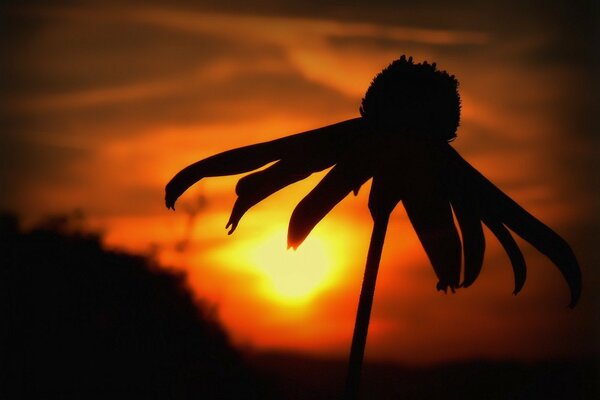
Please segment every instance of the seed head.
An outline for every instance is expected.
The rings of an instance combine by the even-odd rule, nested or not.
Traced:
[[[374,78],[363,99],[360,109],[360,113],[377,132],[381,132],[416,136],[433,141],[450,141],[455,138],[460,119],[460,97],[458,91],[458,82],[454,75],[436,69],[436,64],[420,63],[414,64],[411,56],[407,59],[404,55],[399,59],[394,61]]]

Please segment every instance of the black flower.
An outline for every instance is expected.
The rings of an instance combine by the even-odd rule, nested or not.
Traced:
[[[476,280],[482,267],[485,245],[482,223],[494,234],[509,255],[515,278],[514,294],[519,292],[525,282],[526,266],[524,258],[511,233],[516,233],[549,258],[563,274],[571,290],[571,306],[575,306],[580,294],[581,280],[579,266],[569,245],[557,234],[521,207],[465,161],[448,143],[455,138],[460,116],[460,102],[457,79],[427,62],[416,64],[402,56],[375,77],[362,102],[361,117],[272,141],[231,150],[200,161],[180,171],[167,185],[165,199],[168,208],[173,208],[178,197],[193,184],[205,177],[237,174],[254,170],[274,161],[269,167],[241,178],[236,187],[237,198],[227,227],[233,232],[246,211],[275,192],[316,172],[333,167],[319,183],[296,207],[291,216],[288,234],[288,245],[294,248],[301,244],[314,227],[331,209],[351,192],[356,193],[367,180],[374,178],[368,203],[374,219],[379,215],[387,215],[401,201],[439,279],[437,289],[444,290],[470,286]],[[453,217],[458,221],[459,234]],[[461,283],[461,264],[464,270]]]

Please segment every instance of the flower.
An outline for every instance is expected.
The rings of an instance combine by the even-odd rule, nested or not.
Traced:
[[[373,179],[369,200],[369,208],[374,219],[388,215],[398,203],[402,203],[439,280],[436,289],[445,291],[470,286],[477,279],[482,267],[485,245],[482,224],[486,225],[508,253],[514,273],[515,295],[523,287],[526,276],[526,262],[510,231],[523,238],[551,260],[564,276],[571,292],[570,307],[577,303],[581,288],[580,270],[574,254],[565,240],[525,210],[477,171],[454,150],[449,143],[455,138],[460,118],[460,100],[457,81],[454,76],[437,69],[436,64],[414,63],[412,59],[401,56],[375,77],[364,98],[360,109],[361,117],[275,140],[226,151],[195,163],[180,171],[166,186],[166,207],[174,209],[176,199],[201,178],[237,174],[255,170],[274,161],[271,166],[241,178],[236,187],[237,198],[227,225],[230,235],[235,230],[241,218],[250,208],[279,190],[316,172],[332,167],[330,171],[296,207],[291,216],[288,234],[288,246],[295,248],[301,244],[315,226],[330,210],[350,193],[356,193],[367,180]]]

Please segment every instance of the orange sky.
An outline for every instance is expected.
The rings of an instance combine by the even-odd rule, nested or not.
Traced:
[[[156,255],[162,262],[185,271],[196,294],[215,307],[236,343],[260,349],[281,349],[331,355],[345,355],[349,346],[371,225],[366,206],[369,184],[334,208],[296,252],[286,250],[285,232],[292,209],[320,178],[322,173],[289,187],[250,210],[232,237],[224,230],[234,198],[235,177],[206,179],[183,196],[174,214],[163,206],[163,186],[181,167],[217,152],[306,130],[358,116],[359,101],[374,75],[400,54],[410,54],[418,61],[429,60],[456,75],[461,84],[462,120],[454,146],[487,177],[571,242],[582,266],[585,287],[580,306],[568,311],[568,289],[555,266],[523,242],[529,269],[525,289],[515,298],[509,260],[490,235],[482,275],[472,287],[449,296],[435,291],[436,278],[401,206],[393,214],[384,248],[366,356],[419,363],[478,357],[531,359],[583,355],[597,351],[598,301],[598,251],[598,153],[596,123],[587,116],[593,102],[588,78],[591,67],[581,38],[557,23],[572,17],[554,10],[528,14],[517,13],[518,6],[444,9],[440,2],[402,14],[385,2],[375,2],[372,10],[327,6],[320,13],[292,2],[281,10],[262,1],[256,10],[180,5],[115,6],[93,1],[81,6],[2,7],[3,43],[1,117],[3,122],[1,179],[5,190],[0,207],[18,212],[30,221],[47,214],[83,209],[91,226],[104,232],[107,245]],[[491,20],[490,14],[506,22],[502,25]],[[443,18],[448,12],[455,18],[451,23]]]

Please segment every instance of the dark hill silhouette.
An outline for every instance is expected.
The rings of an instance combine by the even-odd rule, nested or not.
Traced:
[[[208,399],[263,399],[269,397],[264,382],[247,365],[239,352],[232,347],[225,332],[206,305],[199,304],[186,289],[181,275],[160,268],[150,259],[104,249],[97,235],[82,232],[71,228],[67,220],[55,219],[27,232],[20,231],[16,217],[4,215],[0,219],[0,287],[2,310],[0,358],[1,367],[0,398],[39,398],[82,399],[105,398]]]

